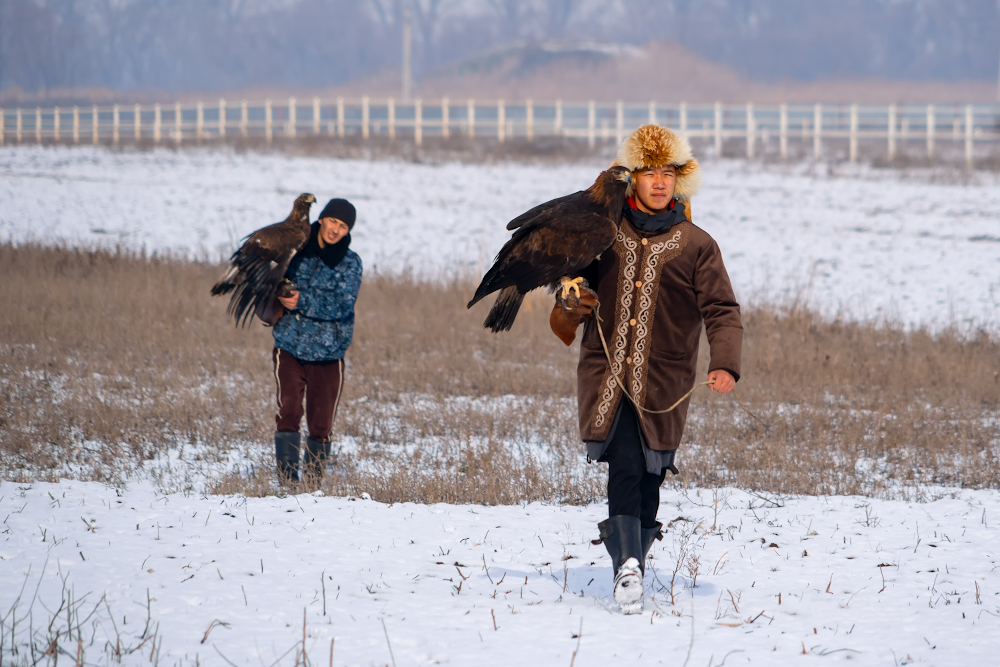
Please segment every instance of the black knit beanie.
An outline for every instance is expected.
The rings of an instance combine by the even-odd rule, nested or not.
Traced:
[[[349,229],[353,229],[356,219],[356,209],[348,200],[340,198],[330,199],[319,215],[319,219],[328,218],[335,218],[341,220],[347,225]]]

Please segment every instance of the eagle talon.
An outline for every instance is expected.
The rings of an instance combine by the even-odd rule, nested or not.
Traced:
[[[581,295],[580,284],[586,280],[582,277],[578,277],[571,279],[564,276],[561,280],[561,297],[564,302],[571,292],[575,292],[577,301],[579,301]]]

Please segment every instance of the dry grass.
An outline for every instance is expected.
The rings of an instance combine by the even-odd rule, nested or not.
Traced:
[[[180,260],[115,253],[0,245],[0,270],[7,292],[0,320],[0,476],[22,480],[69,476],[123,483],[145,466],[186,445],[184,466],[208,465],[240,450],[247,456],[208,484],[213,491],[262,495],[275,492],[269,451],[273,422],[270,335],[262,326],[235,330],[225,315],[225,303],[207,296],[219,268]],[[895,326],[826,321],[800,309],[759,307],[745,313],[746,341],[741,396],[769,426],[766,431],[741,413],[733,400],[701,390],[694,399],[680,463],[682,483],[735,486],[778,493],[854,493],[881,496],[909,495],[926,484],[1000,488],[1000,342],[985,331],[971,339],[950,332],[904,331]],[[367,276],[359,299],[355,341],[349,353],[346,392],[336,427],[341,449],[334,474],[322,482],[327,493],[369,493],[382,501],[512,503],[536,500],[584,502],[602,497],[604,466],[586,466],[576,430],[575,389],[576,350],[563,347],[547,329],[548,296],[531,297],[512,334],[493,336],[480,327],[487,306],[468,311],[463,307],[474,286],[463,282],[416,284],[406,278]]]

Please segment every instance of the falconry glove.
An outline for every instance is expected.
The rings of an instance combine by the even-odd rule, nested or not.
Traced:
[[[592,317],[598,302],[598,295],[587,286],[585,282],[579,286],[579,297],[573,289],[564,298],[560,289],[556,291],[556,302],[550,315],[550,327],[557,337],[568,347],[575,339],[577,329],[581,322]]]

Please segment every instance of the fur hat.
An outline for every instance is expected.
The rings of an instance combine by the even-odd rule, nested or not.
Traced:
[[[673,165],[677,171],[675,190],[675,198],[686,203],[698,192],[701,182],[699,162],[693,157],[689,142],[668,128],[656,125],[646,125],[637,129],[624,141],[619,150],[614,165],[625,166],[633,172],[651,168]],[[631,184],[627,195],[632,196]]]

